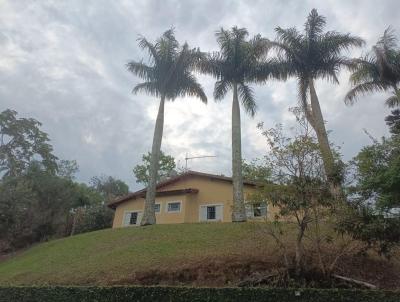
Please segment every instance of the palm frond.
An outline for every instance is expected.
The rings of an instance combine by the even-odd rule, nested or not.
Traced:
[[[389,97],[389,98],[385,100],[385,104],[390,108],[392,108],[400,106],[400,99],[398,95],[395,94]]]
[[[152,61],[157,62],[159,61],[159,56],[155,45],[154,45],[150,42],[144,37],[143,36],[139,36],[139,38],[137,39],[139,47],[143,49],[148,51],[149,54]]]
[[[374,92],[385,91],[386,87],[380,82],[364,82],[366,83],[361,83],[352,88],[346,95],[345,98],[345,103],[348,105],[353,105],[357,99],[358,95],[363,95]]]
[[[180,96],[184,97],[187,96],[198,97],[202,102],[206,104],[207,102],[207,97],[204,91],[202,86],[198,83],[196,79],[192,74],[188,73],[180,80],[180,88],[178,91]]]
[[[153,96],[158,97],[160,96],[160,93],[156,82],[144,82],[138,84],[133,88],[132,93],[136,94],[140,92],[144,92]]]
[[[221,57],[219,53],[217,52],[213,52],[215,53],[208,54],[200,60],[199,61],[196,67],[202,73],[209,74],[214,77],[216,78],[220,78],[222,74],[223,70],[223,65],[224,65]]]
[[[255,114],[257,110],[257,106],[255,101],[253,89],[249,86],[244,83],[240,83],[238,86],[238,91],[240,99],[245,110],[245,111],[253,117]]]
[[[220,80],[216,81],[214,88],[214,93],[213,93],[215,100],[219,100],[223,99],[226,94],[228,90],[231,86],[230,83],[222,79],[223,80]]]
[[[327,55],[339,55],[343,51],[347,51],[353,47],[359,47],[364,46],[365,42],[362,38],[348,34],[342,34],[335,31],[329,31],[324,34],[320,35],[317,39],[320,50],[322,54]]]
[[[128,71],[129,71],[141,78],[148,81],[154,79],[154,68],[147,65],[142,62],[131,61],[126,64]]]
[[[304,26],[305,26],[305,32],[308,40],[315,40],[315,39],[318,35],[322,34],[324,28],[326,24],[326,20],[324,16],[319,15],[316,9],[312,9],[310,13]]]

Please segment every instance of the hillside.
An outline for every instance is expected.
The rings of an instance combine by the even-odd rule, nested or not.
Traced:
[[[15,284],[22,285],[65,284],[94,284],[98,285],[133,284],[181,284],[219,286],[226,285],[234,285],[243,278],[256,271],[263,272],[269,271],[280,266],[282,259],[273,241],[265,232],[266,224],[248,223],[236,224],[226,223],[224,224],[194,224],[160,225],[142,228],[109,229],[52,241],[38,245],[12,258],[0,263],[0,285]],[[355,278],[374,283],[386,288],[400,288],[400,264],[397,259],[389,262],[376,257],[364,257],[355,255],[346,258],[338,268],[339,272]],[[295,239],[292,230],[287,240]],[[327,257],[330,251],[326,251]]]

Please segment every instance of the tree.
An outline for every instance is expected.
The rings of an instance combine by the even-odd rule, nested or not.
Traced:
[[[206,60],[203,60],[199,66],[202,72],[211,75],[217,79],[214,89],[214,97],[217,101],[223,99],[229,90],[233,91],[232,110],[232,167],[233,189],[233,202],[232,221],[237,222],[246,221],[246,216],[243,195],[243,185],[242,166],[240,112],[239,99],[247,113],[254,117],[257,108],[253,91],[249,84],[258,80],[257,73],[266,56],[268,48],[268,41],[258,35],[247,41],[248,31],[244,28],[233,27],[230,31],[222,28],[215,34],[220,48],[219,52],[215,52],[209,55]]]
[[[266,138],[270,151],[266,157],[267,161],[267,166],[271,168],[273,182],[265,183],[261,190],[265,199],[269,200],[279,211],[273,226],[279,226],[279,220],[286,218],[295,222],[297,233],[295,245],[295,259],[294,264],[290,264],[287,255],[287,248],[272,228],[270,233],[275,239],[283,251],[286,265],[290,270],[292,266],[295,268],[296,276],[300,276],[304,269],[304,245],[303,243],[306,232],[313,223],[319,232],[319,222],[323,209],[328,209],[330,205],[331,195],[330,195],[324,172],[321,152],[315,138],[311,134],[306,121],[303,118],[298,120],[302,128],[301,134],[296,134],[294,138],[286,137],[283,132],[282,126],[279,125],[275,128],[264,130],[261,123],[259,127]],[[278,233],[282,234],[282,230],[278,228]]]
[[[52,153],[53,149],[49,142],[48,134],[40,130],[41,123],[35,119],[29,118],[17,118],[17,112],[9,109],[0,113],[0,173],[4,173],[5,176],[14,176],[21,175],[28,167],[33,159],[40,160],[44,167],[49,171],[56,172],[57,168],[57,157]]]
[[[363,57],[354,60],[354,64],[352,67],[353,72],[350,77],[350,81],[353,87],[347,94],[344,101],[348,104],[354,104],[354,103],[359,95],[363,95],[368,93],[386,91],[392,90],[392,95],[385,102],[387,106],[391,107],[400,106],[400,91],[398,87],[400,80],[400,49],[397,45],[397,40],[394,35],[394,31],[390,27],[385,30],[383,35],[372,49],[371,53]]]
[[[164,180],[168,178],[172,175],[177,175],[176,168],[175,159],[169,155],[165,155],[161,150],[159,161],[159,168],[157,178],[157,182]],[[136,178],[136,183],[141,183],[147,186],[149,182],[150,175],[149,174],[151,163],[151,153],[150,152],[142,155],[142,164],[139,164],[134,167],[133,172]]]
[[[123,196],[129,193],[129,188],[127,184],[121,180],[113,178],[112,176],[107,176],[104,175],[92,177],[90,181],[91,187],[97,191],[102,197],[103,204],[110,202],[117,197]]]
[[[395,135],[400,135],[400,109],[396,109],[391,111],[391,115],[388,115],[385,119],[386,123],[389,127],[390,128],[390,132]]]
[[[351,193],[348,198],[350,207],[343,214],[336,227],[338,231],[351,235],[355,239],[366,242],[370,248],[375,248],[380,253],[389,257],[392,248],[399,245],[400,239],[400,215],[399,211],[400,205],[400,136],[393,135],[391,138],[383,138],[382,141],[375,140],[372,145],[364,147],[352,161],[351,163],[354,173],[353,185],[347,190]]]
[[[298,82],[299,97],[301,107],[308,121],[315,131],[321,151],[324,163],[324,168],[329,182],[331,186],[331,190],[337,198],[342,195],[341,190],[341,180],[337,171],[333,154],[330,145],[318,97],[315,88],[314,81],[318,79],[326,79],[338,84],[337,74],[342,67],[350,67],[351,61],[341,55],[342,51],[354,46],[360,46],[364,43],[361,38],[347,34],[343,34],[333,31],[323,32],[326,23],[325,18],[317,13],[317,9],[313,9],[309,15],[305,24],[303,34],[298,32],[296,28],[283,29],[280,27],[276,28],[277,40],[271,44],[278,53],[278,62],[280,63],[281,77],[296,77]]]
[[[160,98],[160,104],[155,126],[151,155],[150,176],[146,194],[146,199],[144,212],[141,225],[148,225],[155,224],[156,220],[154,209],[155,201],[157,177],[160,154],[164,120],[164,106],[165,100],[174,101],[177,97],[194,96],[199,98],[202,102],[207,103],[207,98],[202,87],[197,81],[192,72],[200,60],[203,56],[199,49],[190,49],[187,42],[181,47],[175,38],[173,28],[163,34],[154,44],[143,37],[138,39],[140,47],[148,51],[150,58],[150,65],[141,62],[132,61],[127,64],[128,70],[146,81],[136,85],[133,90],[133,94],[143,91],[153,96]]]
[[[243,175],[243,179],[257,183],[266,183],[271,182],[271,178],[272,174],[271,167],[267,166],[266,162],[262,161],[258,159],[256,159],[250,162],[243,161],[242,166]]]
[[[57,175],[68,179],[73,180],[75,179],[75,174],[79,171],[79,167],[77,161],[75,160],[61,160],[57,162]]]

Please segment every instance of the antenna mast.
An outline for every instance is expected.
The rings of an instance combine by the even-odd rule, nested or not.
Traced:
[[[190,157],[189,158],[188,153],[186,153],[185,162],[185,170],[187,170],[188,159],[189,160],[203,158],[211,158],[216,157],[218,156],[210,155],[198,156]]]

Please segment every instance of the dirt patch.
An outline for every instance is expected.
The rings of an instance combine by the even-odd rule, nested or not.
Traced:
[[[204,286],[218,287],[229,286],[236,286],[250,277],[256,275],[262,276],[281,271],[283,267],[273,259],[267,259],[262,256],[247,257],[205,258],[200,261],[198,261],[175,267],[134,272],[128,277],[121,279],[107,282],[108,285],[171,285]],[[400,288],[400,265],[396,262],[362,256],[354,256],[342,261],[335,272],[341,275],[371,283],[383,289],[396,289]],[[319,286],[315,283],[315,287],[330,287],[326,281]]]

